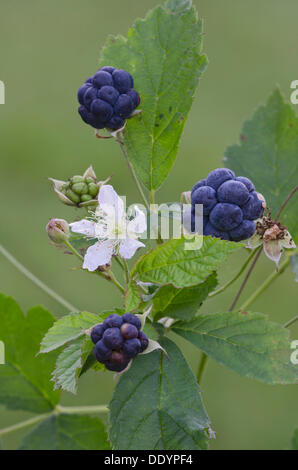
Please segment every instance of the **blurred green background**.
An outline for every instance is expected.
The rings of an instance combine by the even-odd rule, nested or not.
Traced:
[[[61,205],[51,190],[46,177],[65,179],[74,174],[81,174],[91,163],[102,180],[114,172],[112,183],[120,194],[127,194],[129,203],[140,201],[117,144],[111,141],[99,141],[93,137],[93,130],[82,123],[77,114],[76,92],[81,83],[96,70],[100,49],[109,33],[125,33],[139,15],[143,17],[149,9],[158,4],[158,0],[84,0],[10,0],[2,1],[0,20],[0,79],[6,84],[6,104],[0,107],[0,133],[1,243],[35,274],[79,308],[95,312],[119,305],[122,300],[113,287],[84,273],[72,270],[77,264],[73,257],[64,255],[49,244],[44,228],[50,217],[62,217],[72,221],[80,213]],[[237,140],[242,123],[260,103],[265,101],[277,83],[289,99],[291,81],[298,79],[297,36],[298,4],[296,0],[195,0],[200,16],[204,18],[206,31],[204,51],[208,53],[210,64],[201,81],[181,143],[178,158],[166,183],[157,195],[159,201],[177,200],[181,192],[191,188],[193,183],[221,164],[224,148]],[[268,386],[240,377],[210,361],[202,384],[204,400],[218,438],[210,446],[214,449],[282,449],[288,447],[293,430],[298,424],[297,386]],[[40,302],[58,316],[64,313],[63,308],[24,277],[0,255],[1,291],[16,298],[24,310]],[[284,322],[297,313],[297,289],[292,274],[289,270],[253,306],[254,310],[269,314],[272,319]],[[80,405],[102,404],[109,401],[114,387],[112,374],[90,372],[81,380],[78,396],[63,394],[63,404]],[[243,295],[243,300],[273,269],[273,263],[263,259]],[[236,284],[225,294],[204,305],[204,312],[224,311],[236,289]],[[30,417],[29,413],[8,412],[0,406],[0,428]],[[179,340],[185,354],[195,371],[200,357],[199,350]],[[8,434],[4,440],[5,448],[16,448],[23,433]],[[238,259],[233,258],[225,268],[222,279],[231,277],[237,270]],[[292,327],[292,338],[298,339],[298,327]]]

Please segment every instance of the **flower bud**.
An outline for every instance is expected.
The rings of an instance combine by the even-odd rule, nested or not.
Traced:
[[[46,230],[50,239],[57,244],[61,244],[65,242],[69,237],[70,232],[68,223],[63,219],[59,219],[53,218],[48,223],[46,227]]]
[[[67,181],[56,180],[49,177],[53,188],[58,197],[64,204],[78,207],[93,206],[98,204],[97,198],[100,187],[109,181],[110,177],[104,181],[98,181],[92,166],[90,166],[84,173],[83,175],[75,175]]]

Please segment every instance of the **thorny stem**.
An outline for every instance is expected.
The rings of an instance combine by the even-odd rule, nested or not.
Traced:
[[[224,285],[218,289],[211,293],[209,295],[210,298],[215,296],[221,293],[234,283],[239,278],[246,268],[250,262],[251,260],[255,255],[255,251],[256,250],[252,251],[243,265],[239,271],[234,278],[233,278],[228,282]]]
[[[298,190],[298,186],[296,186],[290,193],[285,200],[281,206],[278,213],[276,217],[276,220],[278,220],[282,212],[286,205],[292,197]]]
[[[133,166],[130,161],[129,158],[125,145],[123,142],[123,133],[121,133],[121,140],[118,140],[119,143],[123,154],[125,158],[130,171],[138,189],[144,203],[147,209],[149,210],[149,204],[141,186],[141,185],[137,177],[134,169]]]
[[[254,253],[255,255],[254,259],[242,283],[230,307],[228,311],[231,312],[235,308],[236,304],[239,299],[242,292],[259,258],[262,252],[262,246],[260,246],[260,247],[256,249]]]
[[[298,322],[298,315],[297,315],[283,325],[284,328],[286,328],[290,326],[296,322],[297,320]]]
[[[45,284],[38,278],[34,275],[18,261],[0,244],[0,252],[5,256],[8,261],[12,264],[23,274],[37,286],[45,292],[51,297],[70,311],[79,312],[79,308],[75,307],[54,291]]]
[[[123,264],[126,277],[126,282],[128,285],[130,281],[130,277],[129,268],[127,262],[124,258],[123,260]]]
[[[289,264],[290,262],[290,256],[288,256],[286,260],[283,262],[278,271],[275,270],[264,282],[247,300],[240,308],[241,311],[245,311],[255,300],[259,295],[263,293],[267,288],[279,275],[283,273]]]
[[[111,282],[123,293],[126,291],[116,278],[114,274],[113,274],[111,270],[107,270],[106,272],[102,272],[97,270],[92,272],[97,275],[98,275],[103,278],[110,282]],[[84,257],[78,252],[68,240],[64,242],[67,248],[76,256],[81,260],[79,261],[84,261]]]
[[[26,427],[31,426],[40,422],[51,416],[55,415],[64,414],[69,414],[92,413],[101,413],[108,412],[108,406],[104,405],[94,406],[70,407],[65,407],[59,405],[50,413],[44,413],[29,419],[2,429],[0,429],[0,436],[2,436],[12,432],[17,431]]]

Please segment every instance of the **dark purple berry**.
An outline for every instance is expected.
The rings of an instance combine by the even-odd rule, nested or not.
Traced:
[[[112,353],[112,350],[106,346],[106,345],[102,339],[98,341],[95,346],[95,354],[96,358],[99,362],[103,362],[107,360],[111,357]]]
[[[133,107],[134,109],[137,108],[140,103],[140,97],[136,90],[132,88],[126,93],[131,99],[133,103]]]
[[[218,203],[212,210],[209,216],[209,219],[212,225],[217,229],[224,232],[229,231],[235,228],[242,222],[243,218],[242,211],[240,207],[234,204],[224,203]]]
[[[256,220],[257,218],[261,217],[264,211],[262,204],[262,202],[258,197],[256,191],[252,191],[254,192],[251,192],[248,200],[245,205],[242,206],[243,215],[244,219],[252,220]]]
[[[91,339],[95,345],[100,339],[101,339],[103,334],[105,330],[105,326],[102,324],[97,324],[91,331]]]
[[[114,115],[106,124],[106,126],[108,129],[115,130],[122,128],[124,124],[124,120],[122,119],[118,116]]]
[[[93,76],[92,76],[88,78],[87,78],[85,82],[87,84],[88,84],[92,85],[93,83]]]
[[[193,194],[196,190],[197,189],[201,187],[206,185],[206,179],[203,179],[201,180],[196,183],[195,184],[192,189],[191,193],[191,197]]]
[[[113,80],[111,74],[106,71],[102,71],[102,70],[96,73],[93,78],[93,84],[96,88],[100,88],[104,86],[113,86]]]
[[[115,327],[111,328],[106,329],[103,335],[103,340],[106,346],[111,349],[120,349],[123,343],[123,339],[119,328]]]
[[[213,208],[217,203],[216,192],[214,189],[209,186],[202,186],[198,188],[192,193],[192,204],[202,204],[203,206],[203,213],[204,215],[208,215]]]
[[[133,103],[131,97],[126,94],[121,94],[118,99],[114,107],[115,114],[124,119],[129,117],[134,109]]]
[[[93,87],[89,87],[85,93],[84,96],[84,103],[86,107],[90,110],[91,105],[93,101],[93,100],[97,99],[97,95],[98,91],[97,89]]]
[[[133,80],[131,76],[127,71],[119,69],[120,70],[115,70],[112,75],[114,81],[114,85],[120,93],[125,93],[134,86]]]
[[[120,331],[121,331],[122,336],[125,340],[135,338],[138,336],[138,329],[133,325],[129,323],[124,323],[121,327]]]
[[[111,359],[104,362],[105,366],[108,370],[116,372],[120,372],[124,370],[127,367],[129,363],[129,359],[127,359],[124,361],[116,361],[118,362],[112,361]]]
[[[110,66],[105,66],[101,68],[100,71],[104,71],[109,73],[112,74],[115,69],[114,67]]]
[[[256,228],[256,226],[254,222],[250,220],[243,220],[241,224],[237,227],[234,229],[230,231],[230,236],[231,240],[236,241],[236,242],[250,238],[255,232]]]
[[[229,240],[230,238],[228,233],[217,229],[209,222],[208,222],[204,228],[203,234],[206,236],[211,236],[225,240]]]
[[[106,101],[108,103],[113,106],[116,102],[119,96],[119,92],[113,87],[111,86],[103,86],[99,91],[98,93],[98,97],[102,100]]]
[[[229,179],[234,179],[235,175],[231,170],[223,168],[218,168],[209,173],[209,174],[206,180],[206,185],[210,186],[214,189],[217,190],[219,186]]]
[[[111,328],[115,327],[120,328],[123,323],[123,320],[121,316],[117,314],[111,314],[104,320],[103,324],[105,327],[106,328]]]
[[[123,351],[126,357],[130,359],[136,357],[141,351],[141,342],[136,338],[132,338],[134,339],[129,339],[123,342]]]
[[[237,204],[235,205],[241,206],[245,204],[249,198],[249,192],[247,188],[244,184],[239,181],[233,180],[228,180],[219,187],[217,191],[217,197],[219,202]]]
[[[142,352],[147,349],[149,342],[149,341],[145,333],[141,331],[140,330],[138,337],[139,340],[141,344],[141,352]]]
[[[129,323],[133,325],[139,330],[141,329],[141,323],[140,318],[135,315],[130,313],[126,313],[122,316],[123,322]]]
[[[113,109],[110,104],[100,99],[96,99],[92,101],[91,107],[91,111],[101,122],[105,123],[110,120],[113,114]]]
[[[84,84],[79,88],[77,96],[78,98],[79,103],[82,105],[86,104],[85,103],[84,99],[84,95],[91,85],[89,84]]]
[[[249,192],[251,192],[255,190],[254,184],[252,183],[250,179],[249,179],[245,177],[241,176],[236,178],[236,181],[239,181],[243,183],[247,188]]]

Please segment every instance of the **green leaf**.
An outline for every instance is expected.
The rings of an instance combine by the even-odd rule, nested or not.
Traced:
[[[62,415],[51,416],[33,429],[30,433],[26,435],[20,447],[20,450],[102,450],[111,449],[107,441],[107,436],[103,425],[99,418],[82,415]]]
[[[124,300],[125,308],[127,312],[130,312],[137,309],[141,303],[141,299],[140,292],[139,288],[134,281],[131,281],[128,285],[128,286],[124,295]]]
[[[294,433],[292,440],[292,450],[298,450],[298,428],[297,428]]]
[[[195,316],[202,303],[207,297],[210,292],[214,290],[217,284],[217,278],[216,273],[212,273],[203,283],[193,287],[177,288],[171,285],[168,285],[161,287],[153,298],[153,313],[155,321],[160,318],[165,316],[188,321],[194,316]]]
[[[138,19],[128,33],[127,39],[121,36],[109,38],[101,54],[100,65],[113,64],[113,66],[127,70],[133,75],[135,86],[141,97],[141,103],[139,107],[143,112],[128,121],[124,133],[124,141],[130,159],[139,178],[149,190],[156,190],[166,178],[175,160],[181,135],[192,103],[195,90],[198,84],[199,78],[207,64],[206,56],[201,54],[203,33],[201,20],[198,20],[196,11],[188,0],[179,1],[169,1],[165,7],[159,6],[149,12],[144,20]]]
[[[264,195],[268,206],[272,211],[274,217],[291,191],[297,186],[298,176],[298,119],[293,109],[284,100],[278,88],[270,97],[266,104],[258,108],[251,119],[244,123],[241,135],[241,143],[227,148],[225,155],[225,165],[233,170],[238,176],[242,175],[252,179],[258,192]],[[281,220],[287,227],[297,244],[298,238],[298,193],[296,193],[287,205],[282,213]]]
[[[0,365],[0,403],[11,409],[31,411],[37,413],[47,412],[54,408],[59,401],[60,393],[53,390],[53,386],[50,381],[51,373],[54,367],[57,355],[53,353],[45,357],[36,356],[39,350],[41,339],[49,328],[53,325],[54,317],[42,307],[31,308],[25,316],[16,302],[11,298],[0,294],[0,339],[5,345],[5,365]]]
[[[290,362],[291,351],[289,337],[289,331],[278,324],[269,321],[267,317],[260,313],[245,313],[232,312],[202,315],[187,323],[176,323],[173,327],[173,331],[186,339],[199,348],[216,361],[243,376],[257,379],[270,384],[289,384],[298,383],[298,368]]]
[[[166,338],[162,344],[169,356],[169,360],[163,352],[155,351],[147,355],[140,356],[134,360],[130,369],[121,377],[110,404],[110,421],[111,425],[110,436],[113,448],[123,450],[191,450],[207,448],[208,439],[206,430],[209,426],[209,420],[202,403],[199,388],[189,367],[176,345]]]
[[[291,266],[292,270],[295,275],[295,281],[298,282],[298,254],[296,255],[291,256],[290,261]]]
[[[162,284],[166,284],[171,283],[177,287],[189,287],[205,281],[206,277],[210,275],[226,258],[226,256],[244,245],[237,243],[229,242],[211,237],[204,237],[201,249],[195,250],[185,250],[185,243],[191,243],[183,238],[179,239],[172,239],[139,258],[132,270],[132,275],[138,277],[141,281]]]
[[[84,331],[101,322],[104,319],[99,315],[86,312],[79,313],[72,313],[57,320],[44,337],[41,343],[40,353],[46,353],[56,349],[64,345],[85,335],[85,331]]]
[[[81,373],[83,367],[90,354],[93,353],[94,346],[89,337],[81,337],[76,340],[67,346],[59,355],[56,363],[56,367],[53,373],[53,379],[55,383],[55,388],[64,390],[75,394],[77,391],[77,380]]]

